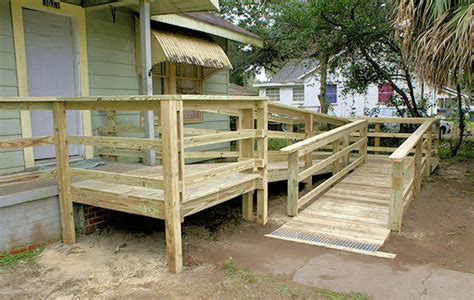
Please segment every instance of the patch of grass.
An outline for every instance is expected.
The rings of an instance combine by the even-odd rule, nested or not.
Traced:
[[[457,161],[463,161],[474,160],[474,140],[466,139],[464,139],[462,144],[460,149],[459,149],[458,153],[455,157],[451,157],[450,155],[449,142],[444,140],[441,141],[441,145],[439,150],[440,156],[441,159],[445,159]]]
[[[268,150],[270,151],[274,151],[279,150],[282,148],[286,147],[288,144],[287,140],[281,139],[268,139]]]
[[[14,267],[20,264],[23,264],[28,262],[35,258],[43,252],[44,248],[44,246],[38,246],[38,247],[32,250],[25,251],[14,255],[10,254],[11,253],[0,252],[0,266],[7,267]]]
[[[335,292],[330,290],[307,287],[293,282],[290,278],[276,277],[268,275],[258,274],[246,269],[239,269],[233,259],[229,258],[224,263],[223,267],[226,277],[226,281],[225,285],[228,292],[232,293],[233,288],[239,291],[239,298],[278,298],[301,299],[317,299],[340,300],[365,300],[370,298],[366,294],[360,293],[353,293],[347,294]]]

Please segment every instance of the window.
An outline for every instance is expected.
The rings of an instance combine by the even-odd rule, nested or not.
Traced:
[[[337,85],[333,84],[327,84],[326,89],[326,98],[330,104],[335,104],[337,103]]]
[[[393,94],[393,88],[389,83],[385,83],[385,84],[379,86],[378,89],[378,102],[381,103],[386,103],[392,98]]]
[[[176,94],[202,94],[203,85],[202,74],[202,67],[194,65],[184,64],[176,64],[176,76],[175,80],[176,88]],[[152,70],[153,78],[153,84],[154,94],[169,94],[169,80],[170,80],[168,72],[170,65],[167,61],[154,65]],[[191,110],[186,110],[183,115],[185,123],[203,122],[203,112]]]
[[[304,102],[304,86],[300,87],[294,87],[293,90],[293,102]]]
[[[280,89],[278,88],[266,88],[266,96],[272,101],[280,101]]]

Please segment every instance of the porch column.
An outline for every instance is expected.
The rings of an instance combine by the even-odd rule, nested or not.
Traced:
[[[141,65],[141,93],[144,95],[153,95],[152,68],[151,40],[150,23],[150,0],[140,0],[140,31]],[[149,139],[155,139],[154,116],[153,111],[146,111],[144,115],[145,137]],[[154,165],[156,161],[156,154],[154,150],[149,150],[146,154],[146,162],[150,165]]]

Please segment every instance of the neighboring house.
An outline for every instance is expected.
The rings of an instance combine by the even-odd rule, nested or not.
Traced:
[[[79,0],[0,0],[0,97],[31,96],[100,96],[137,95],[141,93],[140,23],[137,19],[137,1]],[[164,13],[204,10],[210,10],[216,7],[216,0],[190,0],[184,1],[161,0],[151,2],[151,31],[154,89],[154,94],[216,94],[227,95],[229,91],[229,70],[231,66],[226,54],[228,39],[261,47],[261,38],[233,25],[210,13],[194,13],[172,14],[152,16],[158,10]],[[57,185],[52,181],[47,184],[3,187],[0,181],[0,252],[61,238]],[[53,121],[51,112],[41,111],[26,112],[10,111],[0,111],[0,139],[53,135]],[[0,151],[0,175],[39,167],[47,168],[46,163],[54,163],[54,147],[44,146],[15,151]],[[107,115],[103,112],[68,111],[68,130],[71,135],[81,135],[100,134],[99,129],[107,124]],[[198,128],[229,129],[229,118],[205,113],[185,112],[187,122]],[[140,111],[117,112],[117,126],[139,127],[143,121]],[[83,221],[89,217],[94,219],[102,210],[75,204],[75,213],[83,215],[74,219]],[[68,153],[77,158],[92,158],[97,154],[87,148],[71,145]],[[229,147],[228,143],[218,147]]]
[[[304,60],[291,60],[283,66],[281,70],[277,73],[267,82],[255,84],[253,85],[259,89],[259,95],[266,96],[271,100],[294,106],[303,107],[319,111],[320,107],[318,96],[320,93],[320,85],[317,61],[306,59]],[[394,92],[392,88],[388,83],[380,86],[371,85],[365,94],[351,94],[343,95],[342,77],[337,74],[328,74],[326,97],[330,105],[329,113],[342,117],[347,116],[363,116],[372,110],[377,109],[382,114],[392,114],[394,109],[386,105],[388,101],[392,96]],[[428,90],[425,96],[432,97],[433,93]]]

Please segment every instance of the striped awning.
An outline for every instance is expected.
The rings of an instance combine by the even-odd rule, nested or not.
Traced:
[[[217,43],[204,38],[186,35],[179,33],[168,32],[166,31],[152,30],[152,62],[155,64],[167,61],[177,63],[196,65],[214,69],[232,69],[232,65],[224,51]]]

